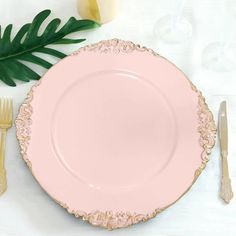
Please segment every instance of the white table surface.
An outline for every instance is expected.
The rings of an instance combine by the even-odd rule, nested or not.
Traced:
[[[48,236],[54,235],[61,236],[114,235],[177,236],[203,236],[208,235],[220,236],[224,235],[231,236],[236,236],[236,207],[235,198],[230,205],[225,205],[218,197],[220,174],[220,158],[218,140],[211,156],[211,160],[197,182],[185,196],[174,205],[152,220],[126,229],[110,231],[90,226],[68,214],[48,197],[35,181],[21,158],[15,134],[15,127],[8,131],[7,142],[6,165],[8,176],[8,190],[0,199],[0,236]],[[184,71],[205,96],[209,105],[215,116],[216,120],[220,101],[224,99],[228,100],[229,122],[229,161],[233,187],[236,192],[236,148],[235,144],[236,136],[236,72],[214,72],[204,69],[201,63],[201,55],[204,48],[209,42],[226,39],[230,31],[235,31],[236,16],[229,14],[228,10],[224,8],[226,2],[231,0],[187,0],[183,14],[193,23],[193,38],[188,42],[181,45],[167,45],[159,42],[153,34],[153,27],[157,19],[171,11],[171,0],[123,0],[119,17],[112,22],[103,26],[97,30],[74,34],[74,36],[85,36],[88,40],[82,44],[68,46],[62,49],[65,53],[69,53],[86,44],[109,38],[116,38],[127,39],[152,48],[172,61]],[[9,22],[14,24],[15,33],[23,23],[28,22],[41,10],[48,8],[53,11],[52,17],[60,17],[64,21],[73,15],[78,17],[76,10],[75,0],[43,0],[39,1],[25,0],[0,0],[0,23],[4,28]],[[14,117],[19,107],[34,82],[20,84],[13,89],[0,83],[0,96],[11,96],[14,100]]]

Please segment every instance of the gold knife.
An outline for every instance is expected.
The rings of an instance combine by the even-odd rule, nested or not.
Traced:
[[[220,197],[228,204],[233,197],[233,193],[231,185],[231,181],[229,176],[228,165],[228,159],[227,161],[228,153],[228,135],[227,118],[226,101],[223,101],[220,106],[219,117],[219,135],[221,152],[222,160],[222,177],[221,182]]]

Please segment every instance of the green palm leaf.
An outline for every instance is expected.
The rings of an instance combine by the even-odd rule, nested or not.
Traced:
[[[73,39],[65,38],[65,36],[71,33],[94,28],[98,27],[99,24],[91,20],[78,20],[72,17],[58,30],[61,20],[57,18],[52,20],[45,28],[42,34],[39,36],[39,29],[46,18],[50,15],[51,11],[49,10],[45,10],[36,15],[32,22],[33,23],[28,23],[22,26],[21,28],[12,40],[11,39],[12,24],[9,24],[1,34],[1,25],[0,27],[0,80],[10,86],[16,86],[15,80],[19,80],[27,82],[31,80],[37,80],[41,77],[28,66],[23,63],[26,62],[31,62],[47,69],[51,67],[51,63],[41,57],[41,54],[47,54],[61,59],[65,57],[65,54],[57,50],[45,46],[52,44],[70,44],[83,42],[86,39]],[[37,52],[37,55],[33,54]]]

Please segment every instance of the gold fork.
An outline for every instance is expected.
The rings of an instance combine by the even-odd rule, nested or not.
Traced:
[[[13,110],[12,105],[12,99],[2,98],[0,98],[0,128],[1,132],[0,149],[0,195],[6,191],[7,187],[6,175],[6,171],[4,165],[5,145],[6,135],[7,129],[9,129],[12,125]]]

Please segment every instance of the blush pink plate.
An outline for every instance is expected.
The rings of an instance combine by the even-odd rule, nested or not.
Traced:
[[[17,133],[22,155],[41,187],[58,203],[70,213],[94,225],[112,229],[126,227],[136,223],[150,219],[174,203],[190,188],[206,165],[211,149],[214,145],[216,129],[212,114],[209,110],[202,95],[178,68],[168,61],[151,50],[127,41],[112,39],[84,47],[53,66],[31,90],[21,107],[16,121]]]

